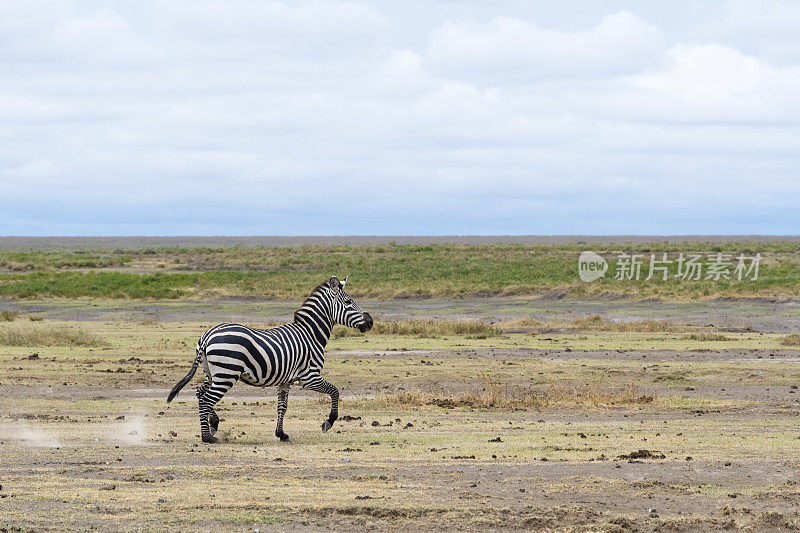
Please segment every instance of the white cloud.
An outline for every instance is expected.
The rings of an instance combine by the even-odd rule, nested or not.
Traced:
[[[0,233],[261,233],[402,233],[793,232],[786,205],[796,198],[800,135],[800,65],[784,57],[778,64],[756,46],[741,49],[727,42],[715,42],[707,19],[678,32],[657,27],[638,2],[625,11],[599,15],[579,29],[572,20],[539,22],[536,16],[493,4],[472,6],[470,22],[463,19],[456,4],[444,3],[402,18],[387,16],[385,6],[355,2],[153,1],[144,8],[139,2],[121,3],[0,3],[0,190],[6,209],[0,212]],[[428,38],[417,43],[407,35],[431,27]],[[341,202],[318,202],[329,191],[339,191]],[[754,30],[750,40],[763,44],[767,39]],[[736,222],[730,212],[746,213]],[[725,206],[710,201],[725,196]],[[692,34],[692,42],[675,36]]]
[[[567,32],[552,28],[542,28],[531,22],[509,17],[498,17],[487,23],[463,22],[446,22],[432,33],[426,55],[433,68],[446,74],[465,77],[484,83],[549,79],[598,77],[638,71],[652,63],[664,46],[664,36],[659,29],[630,13],[623,11],[603,18],[597,25],[582,31]]]
[[[792,64],[800,60],[800,43],[797,38],[800,21],[800,3],[793,0],[764,0],[757,2],[745,0],[729,0],[715,10],[715,16],[703,24],[698,24],[690,33],[692,38],[702,40],[713,40],[725,45],[744,50],[747,54],[757,54],[764,59],[777,64]]]
[[[656,89],[667,92],[678,93],[688,97],[713,98],[726,96],[731,93],[753,90],[761,80],[764,67],[758,59],[727,47],[716,45],[689,45],[679,44],[669,50],[668,55],[671,61],[669,71],[642,75],[637,78],[637,84],[642,87]]]

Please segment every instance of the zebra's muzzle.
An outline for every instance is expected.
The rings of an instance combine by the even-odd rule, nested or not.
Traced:
[[[358,326],[358,330],[362,333],[366,332],[372,329],[373,325],[373,319],[366,311],[363,315],[364,323]]]

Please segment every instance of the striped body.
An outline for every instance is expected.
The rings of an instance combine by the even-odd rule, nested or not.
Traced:
[[[237,324],[221,324],[211,329],[203,335],[198,343],[198,353],[206,354],[202,361],[205,374],[221,378],[236,375],[245,383],[256,386],[270,386],[290,384],[314,373],[320,373],[324,363],[324,347],[304,325],[291,323],[273,329],[263,330],[253,329]]]
[[[206,379],[197,390],[202,441],[217,442],[212,433],[218,429],[219,419],[213,407],[237,381],[259,387],[278,386],[278,420],[276,435],[282,440],[289,440],[282,427],[290,385],[297,382],[304,388],[327,394],[331,397],[331,413],[323,425],[323,431],[329,430],[338,416],[338,389],[321,377],[324,361],[324,351],[334,324],[342,324],[364,332],[370,330],[374,321],[344,291],[344,283],[333,277],[313,290],[301,307],[295,311],[295,322],[267,330],[254,329],[238,324],[222,324],[208,330],[198,341],[195,359],[191,370],[170,392],[167,401],[171,401],[192,378],[198,366],[202,366]]]

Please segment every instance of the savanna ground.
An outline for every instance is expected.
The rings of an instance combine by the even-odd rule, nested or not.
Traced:
[[[794,242],[592,244],[610,257],[622,250],[760,252],[766,259],[760,282],[577,282],[576,259],[582,245],[378,245],[363,247],[91,249],[0,249],[0,416],[0,530],[153,530],[388,529],[717,530],[735,528],[778,530],[800,527],[800,335],[798,243]],[[280,443],[274,436],[276,391],[237,385],[219,406],[223,444],[201,444],[192,386],[167,406],[166,391],[188,370],[197,338],[209,325],[228,320],[263,326],[288,320],[304,293],[331,274],[350,275],[351,292],[377,319],[375,330],[364,335],[338,328],[328,348],[324,375],[343,392],[339,421],[327,435],[318,429],[328,410],[327,400],[293,387],[285,425],[293,443]]]

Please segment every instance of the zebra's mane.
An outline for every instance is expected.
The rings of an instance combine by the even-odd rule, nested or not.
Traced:
[[[298,309],[294,311],[293,316],[294,321],[297,322],[297,313],[305,307],[307,301],[315,294],[321,291],[330,287],[329,280],[326,280],[313,289],[306,298],[303,303]]]

